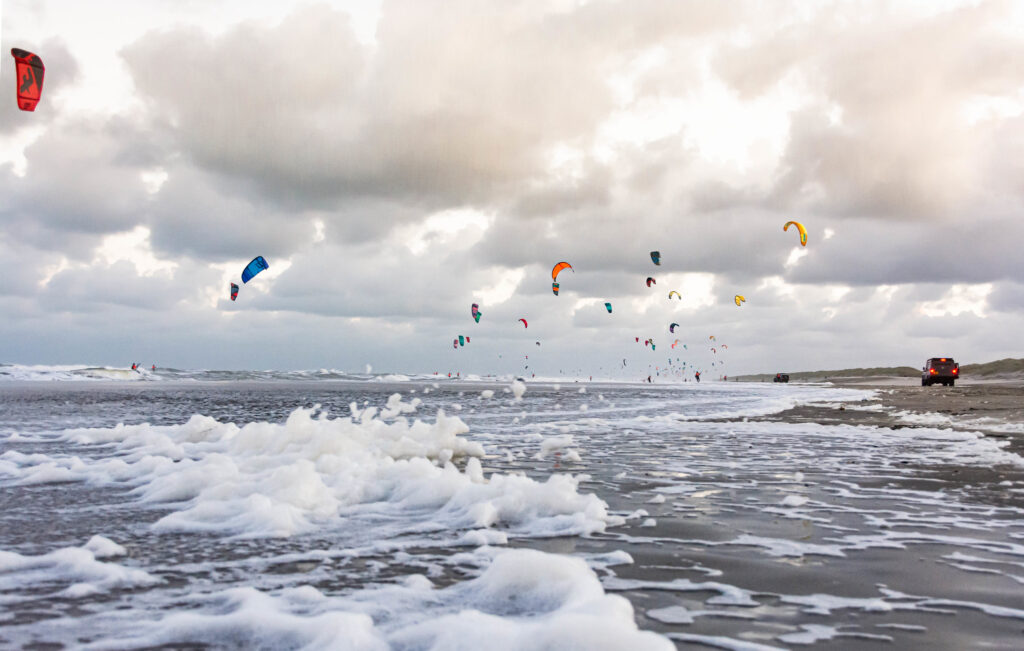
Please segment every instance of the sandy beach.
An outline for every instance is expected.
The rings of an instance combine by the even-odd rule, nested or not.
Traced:
[[[875,390],[875,398],[827,406],[799,406],[763,418],[791,422],[817,422],[823,424],[844,424],[883,427],[894,429],[923,426],[954,429],[960,431],[978,431],[988,436],[1009,439],[1009,450],[1019,453],[1024,450],[1024,382],[987,382],[965,383],[955,387],[928,387],[914,386],[905,378],[886,378],[860,382],[835,382],[839,386],[852,387]],[[1020,431],[1015,434],[1013,425],[1021,425]],[[926,416],[940,414],[941,418]]]

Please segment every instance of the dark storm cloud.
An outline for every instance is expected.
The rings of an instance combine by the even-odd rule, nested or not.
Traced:
[[[992,309],[1001,312],[1017,313],[1018,314],[1024,312],[1024,284],[1017,282],[997,283],[992,292],[988,298],[988,302]]]
[[[862,220],[837,224],[836,237],[808,245],[808,255],[786,275],[789,280],[801,283],[843,283],[862,285],[946,282],[951,283],[982,283],[1019,277],[1024,268],[1019,253],[1019,243],[1024,236],[1024,224],[1015,218],[1001,217],[990,221],[965,219],[951,222],[934,222],[930,227],[922,228],[917,224],[883,220]]]

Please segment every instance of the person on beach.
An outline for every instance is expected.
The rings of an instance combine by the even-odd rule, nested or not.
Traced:
[[[696,382],[700,383],[700,375],[701,375],[699,371],[696,371],[695,374],[695,378]]]

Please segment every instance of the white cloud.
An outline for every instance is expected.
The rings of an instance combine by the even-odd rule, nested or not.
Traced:
[[[952,286],[946,294],[938,300],[923,302],[917,305],[921,313],[929,317],[941,317],[947,315],[955,316],[967,312],[982,318],[986,317],[988,297],[993,292],[993,285],[989,283],[977,285],[956,284]]]

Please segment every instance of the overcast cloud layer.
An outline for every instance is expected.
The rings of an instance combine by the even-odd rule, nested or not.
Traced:
[[[931,355],[952,355],[967,363],[1021,355],[1016,333],[1024,329],[1024,219],[1024,13],[1016,3],[727,3],[633,0],[618,2],[524,2],[236,3],[115,2],[87,10],[75,2],[5,2],[0,115],[0,362],[153,364],[186,368],[328,368],[408,371],[519,372],[638,376],[672,356],[720,373],[920,364]],[[35,114],[17,111],[10,46],[39,52],[47,65],[44,98]],[[226,287],[257,253],[272,265],[230,302]],[[550,291],[550,269],[559,259],[572,262],[556,298]],[[808,247],[781,225],[792,218],[807,224]],[[723,359],[707,350],[711,334],[729,348]],[[656,354],[637,346],[634,336],[659,342]],[[473,336],[469,347],[452,350],[457,334]],[[470,303],[479,302],[485,317],[473,324]],[[683,354],[668,348],[676,336],[689,345]],[[647,256],[655,248],[664,256],[659,268]]]

